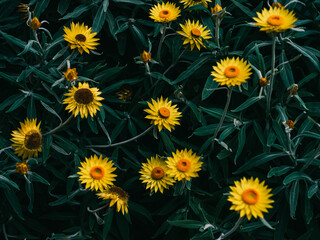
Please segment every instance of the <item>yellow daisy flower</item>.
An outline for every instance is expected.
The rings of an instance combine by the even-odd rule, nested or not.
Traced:
[[[100,39],[98,38],[93,38],[98,34],[96,33],[91,33],[92,29],[82,23],[82,25],[79,24],[81,23],[74,24],[72,21],[70,29],[69,27],[64,26],[64,30],[65,34],[63,35],[65,40],[68,42],[71,49],[76,49],[76,47],[81,54],[82,54],[84,50],[88,54],[91,52],[88,50],[94,50],[96,49],[95,45],[96,46],[100,44],[96,42]]]
[[[22,127],[17,130],[12,131],[12,137],[14,137],[10,140],[13,142],[12,146],[13,146],[15,154],[19,155],[17,156],[22,156],[23,159],[34,157],[38,157],[38,152],[42,152],[42,136],[40,130],[40,121],[37,126],[37,119],[33,119],[29,120],[28,118],[23,122],[25,123],[20,122],[20,126]]]
[[[78,74],[76,70],[76,68],[68,68],[66,72],[63,72],[64,75],[66,80],[69,81],[73,81],[77,79],[78,79]]]
[[[148,16],[156,22],[160,22],[165,23],[171,22],[177,19],[180,15],[181,10],[180,9],[179,7],[176,7],[174,3],[169,3],[171,2],[164,3],[162,2],[161,4],[159,3],[151,8],[149,14],[150,12],[150,16]]]
[[[64,94],[67,98],[63,100],[63,104],[68,104],[65,110],[69,110],[75,117],[80,113],[81,118],[88,118],[88,112],[92,118],[97,112],[97,110],[101,110],[98,107],[103,105],[99,102],[105,98],[99,96],[101,93],[98,88],[90,88],[88,83],[79,83],[78,88],[74,86],[70,89],[68,93]]]
[[[27,173],[29,170],[29,168],[25,160],[22,162],[18,162],[16,165],[16,172],[21,174],[22,175],[28,174]]]
[[[168,175],[171,175],[175,180],[180,181],[186,179],[184,180],[190,181],[192,176],[193,177],[197,177],[199,176],[197,172],[199,172],[203,163],[199,161],[200,157],[195,154],[197,153],[192,153],[192,152],[191,148],[190,150],[185,149],[180,151],[178,150],[177,149],[176,153],[172,153],[173,157],[168,157],[167,160],[167,165],[169,170],[167,171]]]
[[[172,106],[172,102],[170,100],[168,103],[168,99],[167,97],[164,101],[162,95],[160,99],[160,101],[158,97],[156,102],[154,99],[150,99],[152,100],[152,104],[148,102],[148,105],[150,109],[143,110],[149,114],[144,118],[151,119],[151,124],[158,125],[159,132],[160,131],[161,131],[163,127],[169,130],[169,131],[174,130],[174,126],[176,125],[180,125],[179,120],[181,116],[181,112],[178,112],[178,108],[176,107],[177,105]]]
[[[240,217],[247,216],[249,221],[252,217],[256,218],[259,217],[263,218],[263,212],[268,212],[267,208],[273,208],[270,204],[275,202],[269,198],[274,194],[270,194],[271,189],[268,189],[267,186],[264,186],[264,181],[260,183],[257,177],[254,181],[252,176],[248,181],[245,177],[238,181],[234,182],[235,186],[230,187],[231,190],[230,195],[227,200],[234,204],[230,208],[230,210],[234,210],[240,213]]]
[[[128,201],[129,197],[128,193],[123,190],[122,188],[115,186],[111,186],[104,191],[100,193],[96,193],[98,197],[103,199],[104,200],[111,200],[110,205],[111,208],[116,202],[117,208],[117,212],[120,212],[121,209],[122,214],[128,213]]]
[[[261,27],[260,31],[264,31],[268,33],[276,33],[283,32],[291,28],[295,27],[294,22],[298,20],[295,16],[294,12],[289,10],[282,7],[271,7],[268,11],[265,7],[260,14],[257,12],[258,17],[256,17],[252,18],[257,22],[253,24]]]
[[[23,19],[28,19],[29,15],[28,17],[28,10],[29,6],[27,4],[21,3],[18,5],[18,11],[23,14]]]
[[[206,7],[207,9],[208,5],[208,2],[211,2],[211,0],[180,0],[180,3],[184,4],[184,8],[192,7],[192,6],[200,4]]]
[[[146,189],[150,188],[151,192],[155,192],[155,193],[159,190],[162,194],[164,190],[164,188],[169,189],[169,185],[173,185],[174,181],[175,182],[173,178],[167,174],[168,166],[167,168],[166,162],[157,155],[155,156],[157,157],[151,157],[151,160],[147,159],[147,163],[142,163],[142,168],[140,172],[139,172],[141,175],[140,179],[142,183],[146,183]]]
[[[242,59],[239,59],[239,56],[236,60],[234,57],[231,59],[227,58],[223,60],[222,59],[220,63],[217,63],[217,66],[213,66],[214,71],[210,73],[214,78],[213,80],[219,83],[219,85],[227,85],[228,87],[232,86],[241,85],[241,83],[245,83],[248,78],[252,74],[250,66],[247,62]]]
[[[99,158],[97,155],[94,155],[89,158],[85,158],[85,161],[81,162],[81,167],[79,167],[80,172],[76,172],[80,175],[78,180],[83,184],[85,184],[85,189],[98,190],[102,191],[112,185],[117,175],[112,173],[116,170],[112,161],[107,158],[102,158],[101,154]]]
[[[184,40],[183,44],[190,44],[191,49],[192,51],[195,46],[200,50],[201,46],[205,48],[205,46],[203,43],[203,39],[209,39],[211,38],[210,34],[210,30],[206,30],[206,27],[199,23],[199,21],[195,22],[194,21],[186,20],[185,24],[180,24],[182,31],[178,31],[176,32],[183,36],[183,40]]]

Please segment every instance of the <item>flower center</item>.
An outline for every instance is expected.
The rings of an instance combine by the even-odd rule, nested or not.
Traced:
[[[229,66],[225,69],[224,74],[225,76],[229,78],[234,78],[238,76],[240,72],[239,68],[236,66]]]
[[[102,179],[104,175],[104,171],[103,167],[99,166],[95,166],[91,168],[90,173],[91,177],[98,180]]]
[[[74,97],[75,101],[80,104],[87,104],[91,103],[94,99],[93,94],[89,89],[83,88],[81,89],[79,89],[75,92]]]
[[[284,20],[285,19],[281,16],[277,15],[273,15],[269,17],[268,16],[267,22],[271,25],[275,26],[279,26],[279,25],[283,24]]]
[[[180,159],[177,163],[177,169],[180,171],[185,172],[189,170],[191,166],[191,162],[187,159]]]
[[[155,167],[152,171],[151,175],[153,179],[158,180],[162,179],[164,176],[164,170],[160,167]]]
[[[169,10],[165,9],[161,10],[159,13],[159,17],[162,18],[169,18],[170,16],[171,15]]]
[[[34,130],[30,130],[26,135],[24,140],[24,144],[27,149],[32,150],[38,149],[41,145],[41,142],[42,138],[40,133]]]
[[[77,34],[75,37],[76,40],[80,42],[85,42],[86,41],[86,37],[82,34]]]
[[[73,71],[69,72],[67,76],[67,80],[71,81],[74,80],[75,75]]]
[[[195,28],[194,27],[191,31],[192,36],[197,37],[201,36],[201,33],[199,29]]]
[[[115,186],[111,186],[109,189],[109,190],[112,194],[116,194],[120,199],[124,200],[128,200],[129,196],[127,192],[125,192],[122,188]]]
[[[161,107],[159,110],[159,115],[164,118],[168,118],[170,115],[170,110],[164,107]]]
[[[257,203],[259,199],[259,195],[257,191],[254,189],[249,189],[245,190],[242,194],[242,200],[246,203],[250,205],[256,204]]]

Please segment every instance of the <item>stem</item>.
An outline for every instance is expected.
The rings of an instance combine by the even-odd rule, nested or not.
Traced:
[[[210,153],[213,152],[215,143],[215,140],[219,132],[224,120],[227,113],[228,108],[230,103],[232,92],[232,88],[227,88],[227,101],[225,105],[224,110],[219,123],[217,128],[216,129],[214,134],[210,151]]]
[[[129,142],[133,141],[143,136],[151,130],[154,126],[152,124],[150,127],[143,132],[138,135],[134,137],[121,142],[107,145],[93,145],[85,146],[88,148],[105,148],[117,146],[128,143]]]
[[[163,32],[161,37],[160,40],[158,47],[157,54],[157,59],[161,65],[161,61],[160,57],[162,44],[164,40],[165,36],[166,29],[167,27],[167,25],[168,24],[164,23],[163,28]]]
[[[109,206],[107,205],[109,204],[107,204],[103,206],[94,210],[92,210],[88,207],[87,206],[87,211],[91,213],[95,213]]]
[[[44,136],[52,134],[59,130],[67,124],[73,117],[73,115],[69,115],[71,116],[64,122],[60,124],[60,125],[48,132],[43,135]]]
[[[70,55],[64,59],[61,63],[57,68],[57,70],[61,70],[65,65],[69,59],[70,59],[75,55],[76,51],[75,48]]]
[[[163,74],[165,76],[171,68],[172,68],[177,64],[179,60],[185,52],[187,48],[184,48],[184,49],[178,57],[176,61],[169,66]]]
[[[302,172],[303,171],[308,168],[315,158],[318,153],[319,153],[320,149],[320,142],[318,146],[316,149],[313,154],[303,167],[302,167],[300,171]]]
[[[3,234],[5,238],[5,240],[8,240],[8,238],[6,233],[5,224],[2,224]]]
[[[243,217],[239,217],[239,218],[235,224],[232,229],[229,230],[225,235],[223,232],[217,240],[227,239],[226,238],[228,237],[237,230],[239,226],[243,219]]]
[[[9,147],[6,147],[2,149],[0,149],[0,155],[3,151],[14,148],[11,146],[7,146]]]
[[[215,31],[215,36],[216,44],[218,47],[219,49],[220,47],[219,34],[219,30],[221,21],[220,21],[219,17],[216,17],[216,19],[215,24],[216,22]]]
[[[275,73],[275,59],[276,41],[276,33],[273,33],[272,36],[272,52],[271,69],[271,74],[269,90],[267,100],[266,117],[268,118],[270,114],[271,103],[271,99],[273,88],[274,79]]]

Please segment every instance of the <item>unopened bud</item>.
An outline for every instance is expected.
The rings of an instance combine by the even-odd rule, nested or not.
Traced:
[[[219,12],[223,9],[222,8],[219,4],[216,4],[214,8],[211,8],[211,14],[214,14]]]
[[[265,78],[260,78],[259,81],[259,85],[262,87],[266,86],[268,84],[268,80]]]
[[[143,51],[140,55],[140,60],[145,63],[148,63],[151,59],[151,53],[149,53],[145,51]]]
[[[39,20],[38,21],[37,17],[34,17],[29,23],[30,28],[34,30],[38,30],[40,28],[41,24]]]
[[[294,127],[294,122],[291,120],[287,120],[285,123],[288,125],[289,129],[293,129]]]

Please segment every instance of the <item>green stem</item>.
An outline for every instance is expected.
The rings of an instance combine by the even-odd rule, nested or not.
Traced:
[[[232,92],[232,88],[227,88],[227,101],[225,105],[224,110],[219,123],[217,127],[213,136],[213,138],[211,146],[210,153],[213,152],[215,143],[215,140],[220,130],[220,128],[221,128],[227,113],[228,108],[230,104]]]
[[[64,122],[60,124],[60,125],[48,132],[43,135],[44,136],[52,134],[56,132],[66,125],[73,117],[73,115],[69,115],[71,116]]]
[[[74,49],[70,55],[64,59],[61,63],[57,68],[57,70],[60,70],[66,65],[67,61],[71,59],[76,53],[76,49]]]
[[[143,132],[138,135],[134,137],[121,142],[112,144],[104,145],[93,145],[85,146],[88,148],[104,148],[113,147],[117,146],[122,145],[135,140],[143,136],[151,130],[154,126],[152,124],[150,127]]]
[[[167,28],[167,24],[165,23],[164,22],[163,28],[163,32],[159,42],[157,53],[157,59],[161,65],[161,60],[160,58],[162,45],[164,41],[166,29]]]
[[[225,239],[235,232],[237,230],[243,219],[243,217],[239,217],[239,218],[235,224],[232,229],[231,229],[226,233],[224,234],[223,232],[217,240],[220,240]]]
[[[216,22],[215,31],[215,36],[216,44],[218,47],[219,49],[220,47],[219,35],[219,31],[221,20],[218,18],[220,17],[216,17],[216,21],[214,22]]]
[[[267,102],[266,115],[267,119],[270,116],[271,102],[273,88],[275,72],[275,59],[276,41],[276,33],[273,33],[272,36],[272,51],[271,68],[271,74],[269,90],[267,98]]]

